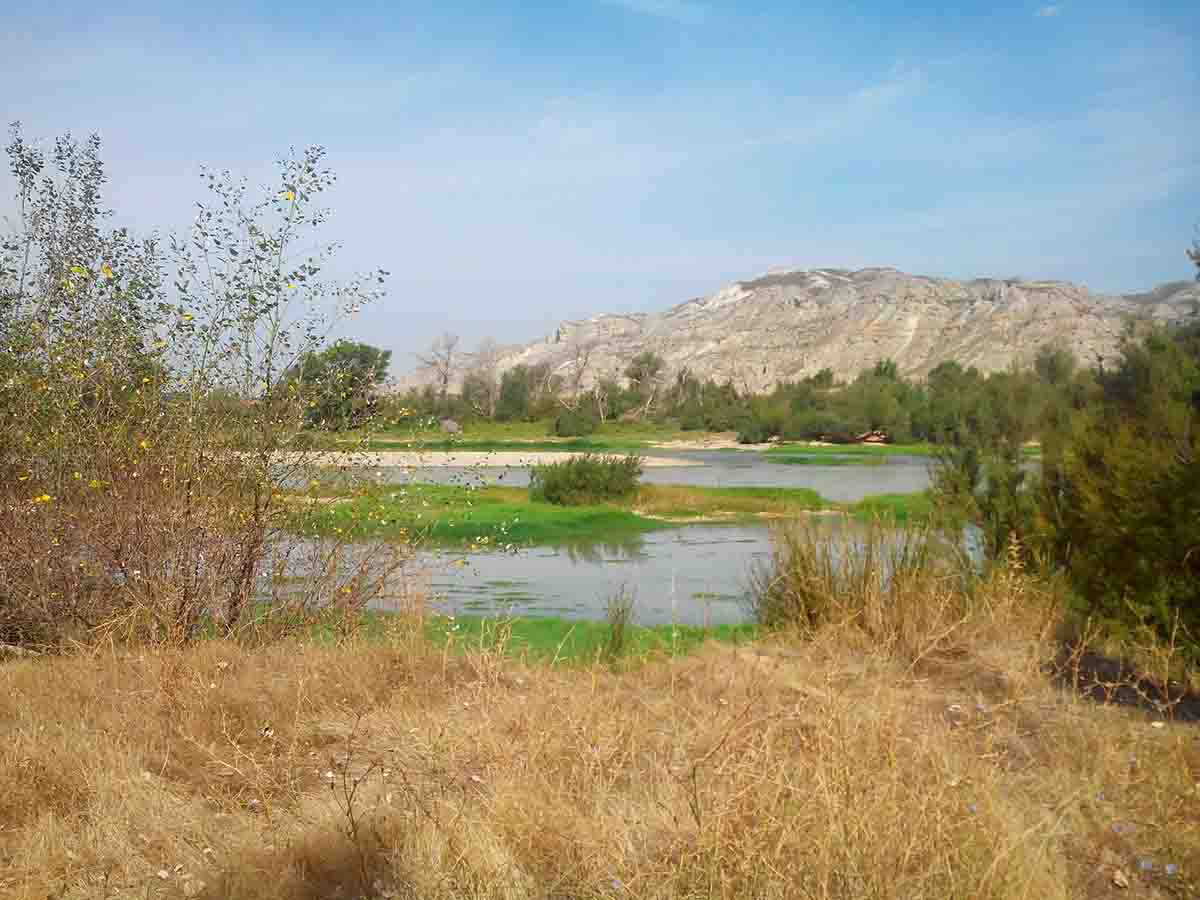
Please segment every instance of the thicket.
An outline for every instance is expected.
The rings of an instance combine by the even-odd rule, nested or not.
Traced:
[[[1169,642],[1200,660],[1200,326],[1174,329],[1131,323],[1116,360],[1107,365],[1082,369],[1065,350],[1044,350],[1036,359],[1031,390],[1026,376],[1008,376],[991,415],[964,418],[965,427],[953,428],[936,461],[934,498],[944,524],[970,522],[978,526],[987,559],[1001,558],[1012,545],[1022,548],[1023,563],[1066,577],[1077,621],[1099,626],[1108,636],[1127,642]],[[1041,441],[1041,465],[1032,465],[1021,454],[1021,444],[1035,433]]]
[[[553,434],[562,437],[580,437],[589,435],[595,432],[599,423],[589,410],[583,409],[565,409],[558,414],[553,423]]]
[[[324,279],[328,248],[313,250],[313,234],[329,214],[317,204],[334,179],[319,147],[279,160],[276,183],[259,197],[227,172],[204,172],[206,195],[188,232],[165,240],[139,238],[113,224],[101,197],[106,181],[99,137],[79,142],[66,135],[47,149],[26,140],[17,126],[6,149],[16,185],[14,225],[0,244],[0,643],[54,646],[103,633],[141,638],[188,640],[206,633],[240,633],[262,621],[264,604],[280,622],[306,612],[342,609],[363,603],[390,569],[369,554],[349,561],[335,542],[282,542],[288,516],[282,488],[307,483],[314,460],[304,453],[287,453],[326,395],[289,373],[318,350],[332,320],[376,298],[384,273],[378,272],[334,286]],[[285,593],[283,572],[313,576]]]
[[[642,471],[642,459],[633,455],[599,455],[590,453],[571,457],[565,461],[534,466],[531,473],[530,493],[531,499],[562,505],[580,505],[600,503],[626,498],[636,491]]]
[[[311,398],[306,408],[305,423],[312,428],[339,430],[362,426],[373,419],[377,399],[375,390],[386,378],[391,352],[360,342],[339,340],[324,349],[304,353],[300,361],[290,368],[286,377],[297,384]]]

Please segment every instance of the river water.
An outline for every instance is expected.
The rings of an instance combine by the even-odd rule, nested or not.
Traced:
[[[875,465],[791,465],[772,462],[756,451],[722,451],[650,451],[643,454],[665,460],[680,459],[684,466],[658,465],[645,469],[641,480],[645,483],[716,487],[802,487],[814,489],[827,499],[838,502],[853,502],[870,495],[918,493],[930,485],[930,459],[906,455],[883,457]],[[411,481],[457,484],[526,486],[529,481],[529,466],[496,467],[486,466],[459,467],[452,466],[439,468],[383,469],[385,476],[399,482]]]
[[[520,548],[516,553],[439,551],[426,554],[418,563],[429,573],[433,607],[448,614],[545,615],[572,618],[603,618],[610,597],[622,590],[633,597],[635,621],[641,624],[720,624],[746,621],[750,616],[746,601],[752,570],[770,557],[770,535],[766,524],[694,525],[605,541]],[[853,502],[871,494],[920,492],[930,485],[929,460],[919,457],[888,456],[878,465],[788,465],[770,462],[759,453],[739,451],[653,452],[654,456],[689,461],[693,465],[647,467],[642,480],[647,483],[720,486],[807,487],[836,502]],[[452,467],[383,470],[394,480],[463,484],[527,485],[528,467]],[[819,517],[823,527],[856,528],[856,524],[840,518]]]

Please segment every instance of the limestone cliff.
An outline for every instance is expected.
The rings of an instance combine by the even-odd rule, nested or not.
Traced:
[[[562,322],[545,337],[522,347],[507,348],[499,360],[500,372],[514,365],[548,363],[568,379],[582,355],[588,355],[584,386],[599,377],[618,376],[637,353],[649,349],[665,358],[668,376],[686,367],[701,378],[730,379],[741,388],[760,391],[783,379],[796,379],[828,367],[840,378],[849,378],[883,358],[895,359],[904,375],[920,377],[948,358],[989,372],[1028,361],[1040,345],[1056,341],[1070,348],[1083,363],[1113,355],[1128,316],[1146,317],[1162,322],[1184,321],[1200,316],[1200,286],[1190,282],[1171,283],[1144,294],[1121,296],[1098,295],[1066,282],[980,279],[965,281],[910,275],[888,267],[858,270],[824,269],[772,272],[749,281],[736,282],[712,294],[654,314],[600,315],[586,320]],[[404,381],[419,384],[419,372]]]

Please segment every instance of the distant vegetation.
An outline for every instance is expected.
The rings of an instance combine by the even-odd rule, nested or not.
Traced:
[[[495,418],[531,422],[544,415],[542,428],[557,435],[584,435],[598,448],[611,436],[614,419],[633,419],[666,435],[703,431],[735,432],[742,443],[783,442],[767,454],[778,462],[834,464],[879,463],[890,453],[931,456],[936,489],[919,503],[919,517],[953,530],[969,522],[980,527],[987,559],[1004,560],[1016,546],[1024,565],[1067,577],[1080,627],[1097,627],[1126,639],[1174,640],[1197,651],[1200,630],[1200,326],[1171,329],[1131,321],[1117,357],[1083,364],[1064,346],[1040,347],[1028,368],[985,374],[949,360],[920,380],[904,378],[893,361],[883,360],[844,384],[826,370],[758,396],[683,372],[664,382],[662,360],[647,352],[628,363],[624,385],[602,380],[588,391],[544,369],[526,368],[504,374],[499,389],[503,401]],[[411,392],[398,401],[415,415],[446,412],[486,422],[468,397],[438,396],[427,390]],[[855,443],[868,433],[885,435],[886,445],[868,448]],[[890,504],[894,513],[914,504]]]

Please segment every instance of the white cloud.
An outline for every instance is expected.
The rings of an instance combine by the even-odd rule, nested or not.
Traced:
[[[1039,18],[1049,18],[1059,16],[1063,11],[1064,7],[1060,4],[1050,4],[1041,7],[1036,11],[1035,16]]]

